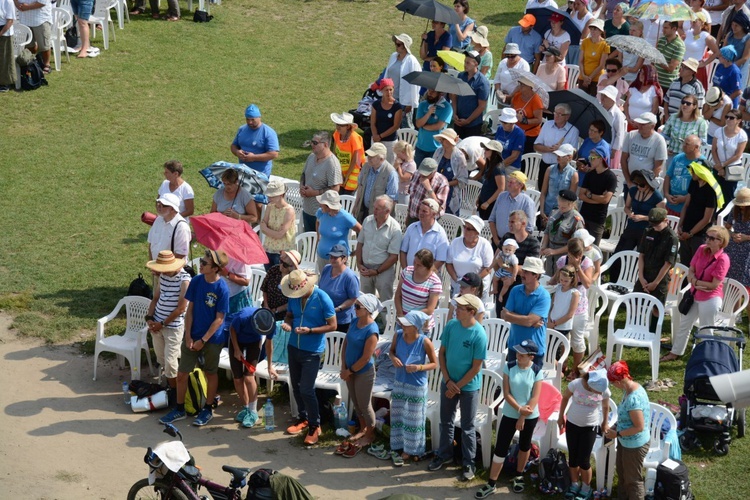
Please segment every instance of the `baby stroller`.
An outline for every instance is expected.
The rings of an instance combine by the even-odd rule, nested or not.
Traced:
[[[731,441],[731,429],[734,422],[738,424],[738,437],[744,437],[745,429],[745,409],[737,410],[731,403],[723,405],[709,379],[712,376],[737,372],[742,370],[742,359],[745,340],[742,332],[738,328],[715,326],[701,327],[694,334],[694,346],[685,370],[684,387],[685,398],[681,403],[681,425],[685,432],[680,438],[680,445],[685,451],[702,446],[696,434],[701,432],[722,434],[714,442],[713,451],[719,455],[727,455]],[[730,343],[735,343],[739,352],[738,357]]]

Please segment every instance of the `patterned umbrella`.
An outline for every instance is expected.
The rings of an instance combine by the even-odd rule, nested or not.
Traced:
[[[666,65],[667,63],[663,54],[647,41],[642,38],[625,35],[616,35],[607,39],[609,45],[625,52],[631,53],[657,64]]]
[[[514,80],[518,80],[524,78],[533,84],[532,87],[535,93],[539,95],[543,103],[546,109],[549,105],[549,93],[552,89],[537,76],[534,74],[524,70],[519,70],[514,68],[510,68],[509,71]]]
[[[692,21],[696,19],[696,14],[683,0],[650,0],[642,3],[626,12],[625,15],[645,19],[664,21],[683,21],[687,20]]]

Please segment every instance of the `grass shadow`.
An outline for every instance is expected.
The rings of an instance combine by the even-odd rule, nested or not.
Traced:
[[[476,20],[478,25],[482,25],[507,26],[517,26],[518,20],[522,18],[525,12],[499,12],[497,13],[488,15]]]
[[[90,320],[95,320],[109,313],[121,298],[127,295],[127,287],[119,286],[114,286],[110,287],[96,287],[84,289],[63,289],[52,293],[36,295],[35,298],[41,300],[50,301],[56,306],[65,309],[68,314],[76,318]]]

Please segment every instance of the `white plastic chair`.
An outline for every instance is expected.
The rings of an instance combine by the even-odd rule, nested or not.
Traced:
[[[609,316],[608,327],[606,360],[607,366],[611,365],[614,348],[616,344],[618,360],[622,358],[622,346],[637,347],[644,347],[649,348],[652,377],[653,381],[658,381],[660,342],[664,312],[664,306],[656,297],[643,293],[631,293],[619,297],[614,302]],[[625,325],[621,328],[615,329],[615,319],[621,307],[625,310]],[[656,331],[651,330],[652,311],[655,307],[658,313]]]
[[[537,216],[540,212],[541,194],[539,190],[533,189],[526,189],[525,194],[531,198],[534,203],[535,209],[535,213]]]
[[[301,256],[300,268],[310,271],[314,271],[316,269],[317,259],[317,233],[313,231],[305,232],[296,236],[295,241],[297,249]]]
[[[740,283],[733,279],[725,278],[723,285],[723,298],[721,308],[717,315],[717,325],[734,327],[741,318],[742,313],[745,309],[750,299],[747,289]],[[712,325],[700,325],[703,326],[714,326]]]
[[[403,233],[406,231],[406,221],[408,213],[408,206],[405,204],[396,204],[392,215],[396,221],[400,224]]]
[[[573,64],[566,64],[567,78],[567,89],[571,90],[577,87],[577,84],[580,73],[580,66]]]
[[[127,19],[128,23],[130,23],[129,10],[127,0],[116,0],[110,5],[110,10],[114,8],[117,16],[119,29],[124,30],[124,19],[128,18]]]
[[[116,34],[113,21],[111,17],[110,9],[115,7],[116,3],[120,0],[96,0],[93,14],[89,17],[88,22],[90,29],[90,38],[95,40],[96,30],[96,26],[101,26],[102,32],[103,44],[106,51],[109,47],[109,30],[111,27],[111,33],[113,41],[116,41]]]
[[[607,217],[611,219],[611,228],[610,237],[605,239],[601,239],[599,246],[605,258],[614,252],[619,240],[625,229],[628,219],[623,208],[619,207],[609,210]]]
[[[432,342],[435,349],[439,349],[441,344],[440,340],[442,336],[443,331],[448,320],[448,308],[436,308],[433,313],[434,327],[431,332],[427,335]]]
[[[263,297],[261,286],[266,277],[266,272],[259,269],[253,268],[249,277],[250,281],[248,287],[250,296],[254,306],[259,307],[262,305]]]
[[[346,334],[341,332],[334,332],[326,334],[326,348],[322,367],[319,371],[315,383],[315,389],[328,389],[335,390],[344,402],[348,404],[348,389],[344,380],[340,378],[341,362],[343,357],[342,348]]]
[[[543,365],[543,369],[546,373],[545,380],[550,381],[557,390],[561,392],[561,385],[563,370],[570,352],[570,342],[567,337],[562,334],[555,329],[547,328],[546,350]]]
[[[492,242],[492,235],[490,227],[488,223],[485,223],[484,227],[479,235],[484,238],[488,241]],[[498,235],[501,237],[504,235]]]
[[[276,380],[278,382],[286,383],[289,397],[291,414],[294,418],[298,416],[298,409],[294,395],[290,377],[288,364],[284,363],[272,362],[272,365],[276,371],[278,376]],[[263,379],[267,381],[267,386],[269,393],[273,390],[274,379],[271,379],[268,367],[269,360],[267,359],[257,362],[255,376],[256,380]],[[286,349],[286,343],[284,343],[283,349]]]
[[[491,131],[493,136],[495,135],[500,125],[500,117],[502,113],[502,110],[496,108],[488,111],[484,114],[484,121],[489,122]],[[497,100],[495,91],[491,91],[490,94],[491,96],[495,96],[494,99]]]
[[[611,199],[607,210],[611,210],[618,207],[624,207],[625,201],[623,193],[625,182],[624,175],[620,169],[609,170],[615,174],[617,181],[617,185],[615,193]]]
[[[651,414],[650,431],[650,439],[649,450],[645,458],[643,465],[644,469],[655,469],[663,462],[669,458],[670,443],[663,439],[661,435],[663,425],[665,420],[669,422],[670,429],[677,429],[676,419],[672,413],[666,408],[659,404],[651,402],[650,405]]]
[[[719,59],[717,58],[707,65],[706,68],[708,87],[706,88],[706,92],[714,85],[712,84],[716,69],[719,63]]]
[[[56,3],[56,7],[54,8],[60,8],[65,10],[70,14],[72,19],[74,14],[72,8],[71,4],[71,0],[57,0]]]
[[[712,168],[713,164],[712,145],[705,143],[703,143],[700,148],[701,153],[706,159],[706,163]]]
[[[588,353],[591,354],[599,347],[599,337],[601,317],[608,308],[609,300],[605,292],[596,284],[592,284],[589,288],[587,293],[588,305],[588,320],[586,326],[586,331],[583,336],[588,342]]]
[[[444,214],[438,219],[438,223],[442,226],[446,233],[447,237],[449,243],[453,241],[458,235],[459,229],[463,228],[464,221],[459,217],[454,215],[448,214]]]
[[[150,372],[153,376],[153,370],[147,338],[147,323],[145,319],[151,301],[147,298],[138,296],[126,296],[119,301],[112,312],[97,320],[97,327],[94,358],[94,370],[93,379],[96,380],[97,365],[99,356],[102,352],[114,352],[118,357],[120,368],[124,368],[123,358],[127,360],[131,370],[131,380],[140,380],[141,350],[146,352]],[[124,305],[126,312],[126,329],[122,335],[105,336],[105,325],[116,318]]]
[[[744,174],[743,181],[745,186],[750,187],[750,154],[746,153],[743,153],[741,158],[742,162],[742,166]]]
[[[342,209],[353,215],[353,210],[355,199],[355,197],[350,195],[341,195],[340,200],[342,205]]]
[[[731,213],[734,207],[734,200],[731,200],[721,211],[717,216],[717,225],[724,226],[724,222],[726,217]]]
[[[615,455],[616,440],[610,446],[603,446],[603,436],[598,436],[595,441],[591,454],[594,458],[594,462],[596,473],[596,489],[600,491],[606,486],[608,491],[612,490],[613,481],[615,472]],[[569,450],[566,437],[568,433],[559,434],[559,429],[556,425],[556,439],[552,446],[559,450],[567,453]],[[609,413],[608,422],[611,427],[617,422],[617,404],[611,399],[609,399]],[[604,473],[606,469],[607,473],[606,478]],[[571,405],[569,401],[568,407]]]
[[[609,289],[610,285],[624,286],[628,291],[632,291],[638,278],[638,265],[639,253],[633,250],[618,252],[611,256],[601,267],[601,272],[596,284],[603,290],[611,302],[621,296],[618,293]],[[611,283],[602,284],[601,278],[618,259],[620,262],[620,272],[616,283]]]
[[[684,282],[687,276],[688,269],[685,265],[677,263],[671,271],[671,277],[664,305],[664,314],[671,317],[671,330],[673,339],[678,330],[681,316],[678,311],[677,307],[683,295],[684,291],[688,289]]]
[[[414,129],[408,128],[402,128],[397,130],[397,139],[404,141],[414,146],[416,145],[418,135],[418,131]]]
[[[17,62],[17,58],[21,53],[26,45],[30,43],[32,39],[32,34],[30,28],[17,22],[13,23],[14,34],[12,35],[13,53],[13,59]],[[16,90],[21,90],[21,74],[20,65],[16,62],[15,61],[16,74],[16,80],[15,84]]]
[[[484,468],[488,468],[491,462],[492,453],[494,448],[491,444],[493,436],[493,425],[499,418],[496,411],[504,399],[502,391],[503,386],[502,381],[502,376],[492,370],[482,369],[480,373],[481,375],[481,384],[477,409],[474,420],[475,428],[483,444],[482,449],[482,459]],[[459,405],[454,424],[456,428],[460,428],[461,414]]]
[[[396,310],[394,300],[391,299],[383,302],[382,301],[383,311],[379,314],[383,315],[385,322],[385,328],[381,337],[381,340],[392,340],[395,334]]]
[[[676,234],[679,223],[679,217],[671,215],[667,216],[668,225]]]
[[[463,218],[467,218],[477,212],[477,202],[483,183],[472,180],[469,180],[461,189],[461,201],[460,216]]]
[[[542,155],[538,153],[527,153],[522,156],[522,170],[528,178],[527,185],[528,186],[539,189],[540,185],[539,173],[542,157]]]
[[[64,51],[67,61],[70,62],[70,56],[68,51],[64,34],[67,29],[72,25],[72,16],[68,10],[57,7],[52,7],[52,41],[53,57],[56,71],[61,71],[61,56]]]
[[[508,338],[510,334],[510,323],[502,319],[496,318],[486,318],[482,321],[482,325],[485,329],[487,337],[487,358],[485,361],[485,366],[501,375],[503,366],[504,365],[508,350]]]
[[[359,274],[357,260],[355,254],[356,249],[358,244],[358,239],[350,239],[348,242],[350,254],[349,256],[347,265],[355,273]]]
[[[431,439],[433,451],[439,450],[440,436],[440,392],[442,376],[439,367],[427,373],[428,390],[426,406],[426,418],[430,421]]]

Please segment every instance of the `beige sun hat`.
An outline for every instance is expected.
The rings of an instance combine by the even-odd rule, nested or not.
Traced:
[[[750,188],[744,187],[737,191],[736,196],[734,200],[734,205],[741,207],[750,206]]]
[[[331,113],[330,116],[331,120],[337,125],[356,125],[354,122],[354,118],[352,114],[347,112],[340,113]]]
[[[459,140],[459,136],[455,130],[451,128],[446,128],[440,133],[434,136],[435,139],[442,139],[446,140],[455,146]]]
[[[268,184],[265,191],[265,195],[268,197],[273,197],[283,195],[286,191],[286,186],[282,180],[278,179],[272,179]]]
[[[185,260],[180,258],[176,258],[172,251],[168,250],[163,250],[159,252],[156,260],[147,261],[146,267],[156,272],[172,272],[181,269],[185,264]]]
[[[283,295],[289,298],[298,298],[307,294],[314,286],[317,282],[318,278],[316,274],[307,274],[304,270],[295,269],[281,279],[280,289]]]
[[[316,196],[316,200],[322,205],[326,205],[333,210],[340,210],[342,206],[339,193],[333,190],[326,190],[323,194]]]

